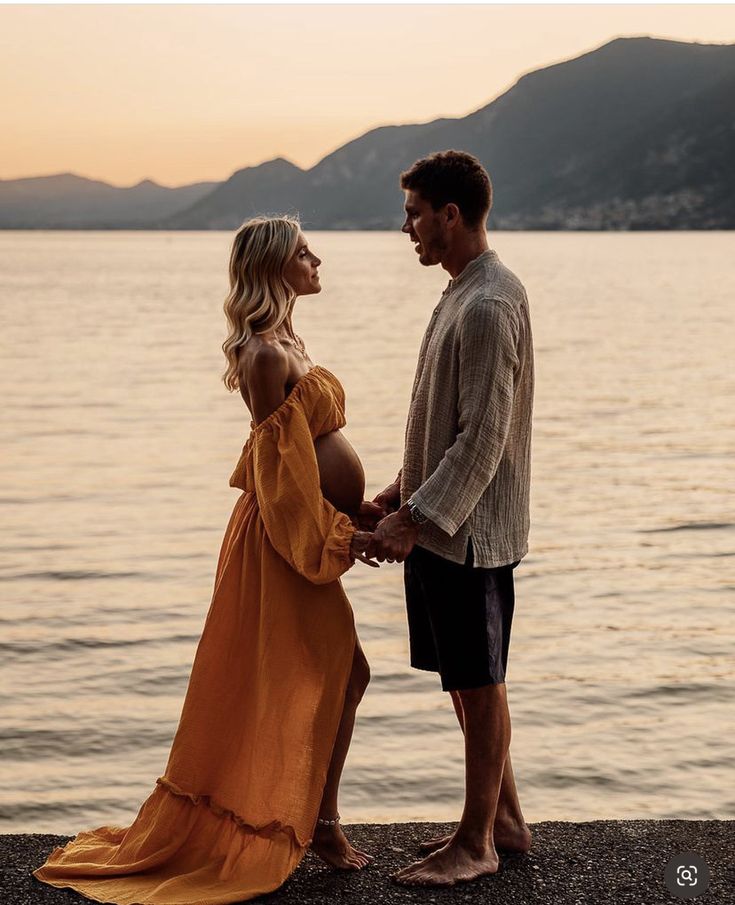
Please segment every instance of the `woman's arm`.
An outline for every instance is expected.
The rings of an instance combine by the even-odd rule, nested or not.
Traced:
[[[282,407],[287,397],[288,359],[284,349],[265,342],[255,353],[248,366],[247,383],[256,430],[254,442],[254,469],[256,494],[267,534],[274,548],[298,572],[313,583],[324,583],[335,580],[351,566],[355,558],[368,562],[364,554],[371,538],[370,534],[356,530],[348,517],[335,509],[321,494],[317,459],[307,418],[297,400],[264,425],[269,418]]]
[[[249,393],[252,417],[256,425],[261,423],[281,405],[287,396],[287,384],[289,369],[288,355],[279,344],[263,342],[250,360],[245,380]]]

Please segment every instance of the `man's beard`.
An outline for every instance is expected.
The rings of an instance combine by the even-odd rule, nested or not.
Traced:
[[[440,262],[442,254],[446,249],[446,244],[440,235],[432,235],[426,243],[420,241],[421,249],[419,257],[420,263],[426,266],[431,266]]]

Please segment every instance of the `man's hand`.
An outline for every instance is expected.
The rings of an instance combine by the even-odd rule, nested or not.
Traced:
[[[358,560],[372,567],[379,567],[377,562],[373,562],[370,558],[373,554],[368,549],[372,547],[374,535],[368,532],[358,530],[354,532],[351,542],[350,553],[353,560]]]
[[[374,498],[373,502],[389,513],[394,513],[400,508],[400,475],[393,483],[387,487]]]
[[[353,520],[360,529],[364,531],[374,531],[380,521],[388,514],[387,510],[377,503],[368,501],[363,501],[360,506],[358,512]]]
[[[412,550],[418,538],[419,526],[412,520],[410,512],[407,506],[403,506],[395,512],[390,514],[379,523],[373,535],[372,541],[368,548],[368,555],[373,556],[380,562],[403,562]]]

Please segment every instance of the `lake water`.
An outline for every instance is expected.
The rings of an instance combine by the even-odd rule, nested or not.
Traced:
[[[530,297],[537,368],[530,552],[516,572],[517,598],[507,682],[514,728],[511,754],[528,820],[642,817],[735,818],[733,715],[735,711],[735,507],[733,499],[735,235],[726,233],[609,234],[497,233],[491,244],[524,281]],[[210,596],[220,540],[238,493],[227,482],[250,426],[243,401],[220,383],[229,233],[24,233],[0,232],[3,433],[0,647],[0,827],[5,832],[74,832],[106,823],[129,824],[165,765]],[[313,358],[340,376],[347,393],[347,434],[364,461],[371,497],[394,477],[400,465],[405,414],[421,335],[448,277],[440,268],[422,269],[405,236],[383,233],[312,233],[311,245],[322,258],[323,294],[298,300],[295,322]],[[360,710],[343,781],[340,811],[346,821],[457,820],[463,797],[463,745],[448,695],[442,693],[436,676],[409,668],[401,566],[368,569],[359,563],[343,579],[374,676]]]

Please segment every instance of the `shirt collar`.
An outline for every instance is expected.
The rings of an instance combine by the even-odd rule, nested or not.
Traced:
[[[464,282],[481,267],[486,263],[493,261],[497,258],[496,252],[492,249],[488,249],[467,263],[464,269],[455,278],[450,280],[445,290],[445,293],[455,289]]]

